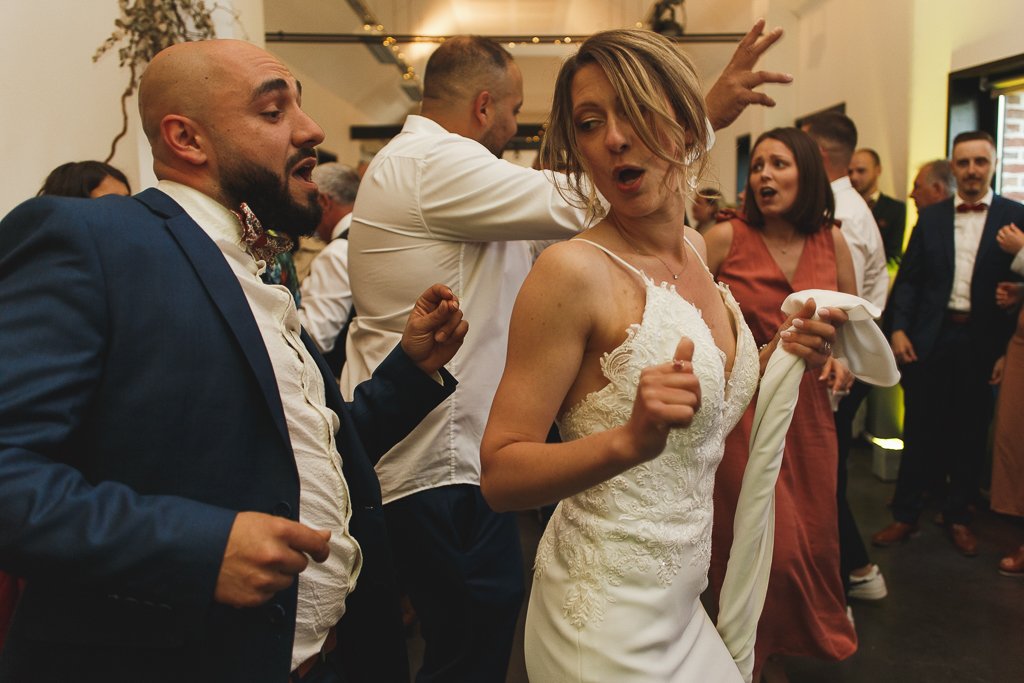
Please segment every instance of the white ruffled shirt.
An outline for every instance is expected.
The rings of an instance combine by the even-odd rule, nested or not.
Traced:
[[[969,312],[971,308],[971,285],[974,267],[988,211],[969,212],[961,213],[955,209],[966,202],[957,194],[954,199],[954,241],[955,249],[953,286],[947,308],[954,311]],[[980,202],[990,209],[994,194],[990,188]]]
[[[337,624],[345,610],[345,598],[354,587],[362,564],[361,548],[349,532],[351,513],[350,497],[335,439],[341,420],[326,404],[323,376],[300,338],[300,326],[292,295],[285,286],[264,284],[259,276],[265,268],[265,262],[255,260],[242,243],[240,222],[229,210],[211,198],[195,189],[162,179],[156,188],[172,198],[214,241],[237,278],[254,316],[270,358],[283,407],[300,484],[300,522],[316,529],[329,529],[333,532],[329,542],[330,555],[324,563],[311,562],[298,578],[298,602],[291,665],[292,670],[321,650],[330,628]]]

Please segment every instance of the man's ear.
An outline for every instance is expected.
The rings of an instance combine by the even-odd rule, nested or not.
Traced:
[[[208,138],[200,130],[198,124],[188,117],[177,115],[167,115],[160,121],[160,133],[162,141],[172,155],[188,163],[195,165],[202,165],[208,161]]]
[[[483,90],[474,98],[473,105],[473,117],[476,122],[482,126],[486,127],[489,123],[491,111],[494,102],[494,98],[489,91]]]

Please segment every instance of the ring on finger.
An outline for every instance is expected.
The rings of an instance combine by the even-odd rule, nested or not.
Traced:
[[[831,355],[832,345],[829,341],[822,339],[822,346],[821,353],[825,355]]]
[[[687,372],[687,361],[683,360],[673,359],[672,364],[674,369],[683,372]]]

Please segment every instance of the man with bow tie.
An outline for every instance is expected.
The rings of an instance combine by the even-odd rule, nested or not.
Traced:
[[[990,186],[996,167],[994,140],[987,132],[975,131],[958,134],[953,143],[952,170],[957,182],[957,195],[922,209],[914,229],[889,304],[892,310],[891,346],[904,374],[905,402],[904,449],[892,508],[895,521],[871,538],[875,545],[886,546],[905,541],[916,532],[931,468],[936,463],[948,485],[942,519],[955,546],[965,557],[977,555],[977,540],[971,532],[969,506],[975,501],[993,407],[993,395],[988,382],[1012,332],[1015,319],[996,306],[995,291],[998,282],[1020,279],[1010,271],[1012,257],[997,246],[996,235],[1002,226],[1024,220],[1024,205],[994,194]]]
[[[139,100],[143,126],[152,147],[158,186],[134,196],[98,200],[34,199],[13,210],[0,226],[0,567],[29,580],[0,661],[0,681],[224,681],[280,683],[289,680],[406,682],[409,677],[374,462],[454,390],[455,380],[444,369],[467,333],[457,300],[446,286],[434,285],[416,301],[399,345],[346,405],[328,368],[299,324],[291,295],[284,287],[263,284],[258,275],[277,251],[318,224],[317,186],[309,179],[323,130],[301,110],[301,85],[273,55],[241,41],[206,41],[172,46],[156,56],[141,81]]]

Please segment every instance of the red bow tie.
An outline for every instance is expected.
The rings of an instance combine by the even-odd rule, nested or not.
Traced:
[[[962,203],[955,208],[958,213],[982,212],[986,211],[988,207],[985,203],[978,203],[974,204],[968,203]]]
[[[242,239],[252,256],[257,260],[261,260],[269,264],[274,260],[277,255],[289,250],[292,245],[292,240],[286,235],[280,234],[270,230],[265,230],[258,219],[245,202],[239,205],[239,210],[233,212],[240,222],[242,229]]]

